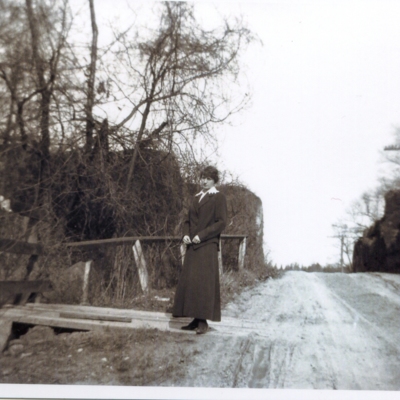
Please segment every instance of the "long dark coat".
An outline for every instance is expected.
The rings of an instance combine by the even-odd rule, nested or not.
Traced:
[[[227,209],[226,198],[221,192],[213,194],[206,194],[199,203],[199,197],[194,197],[191,203],[187,217],[184,224],[183,236],[188,235],[192,241],[197,234],[202,242],[188,245],[185,257],[182,273],[176,290],[173,308],[173,315],[177,317],[190,317],[215,321],[221,321],[220,291],[218,261],[219,238],[227,223]]]

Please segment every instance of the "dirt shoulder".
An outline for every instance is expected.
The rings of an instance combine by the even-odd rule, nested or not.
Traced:
[[[323,274],[292,271],[279,279],[269,280],[245,292],[224,309],[222,323],[211,324],[213,329],[207,335],[201,335],[145,330],[64,333],[56,335],[51,328],[36,327],[12,343],[9,350],[0,357],[0,383],[24,383],[167,386],[336,389],[399,390],[400,374],[398,367],[400,359],[400,295],[400,276],[388,274]]]

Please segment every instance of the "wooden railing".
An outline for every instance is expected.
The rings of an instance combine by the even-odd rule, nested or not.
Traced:
[[[108,246],[113,247],[123,245],[131,245],[138,270],[139,279],[141,287],[144,293],[148,293],[149,289],[149,277],[145,258],[142,247],[142,242],[181,242],[182,238],[175,236],[135,236],[133,237],[127,237],[107,239],[67,243],[64,245],[70,248],[84,248],[88,250],[92,250],[101,247]],[[222,241],[229,240],[239,240],[238,268],[243,270],[245,260],[247,235],[221,235],[220,240],[220,250],[218,254],[218,260],[220,273],[223,273],[222,251]],[[86,305],[88,298],[88,287],[89,277],[92,260],[87,260],[85,263],[85,269],[83,283],[83,288],[82,303]],[[186,245],[181,243],[180,250],[183,264],[186,251]]]
[[[0,308],[4,302],[8,301],[11,296],[14,296],[13,304],[24,304],[32,294],[39,295],[43,292],[52,290],[52,286],[50,280],[28,280],[30,272],[32,271],[40,255],[44,253],[43,247],[37,243],[24,242],[10,239],[0,238],[0,252],[30,255],[27,267],[27,272],[24,280],[15,281],[13,280],[0,281]]]
[[[181,243],[180,249],[183,264],[186,251],[186,245],[182,244],[182,238],[173,236],[137,236],[133,237],[127,237],[88,241],[64,243],[63,245],[71,249],[78,248],[84,248],[90,250],[100,247],[109,246],[132,245],[135,262],[137,266],[140,284],[144,293],[149,292],[149,277],[145,258],[142,247],[142,242],[164,242],[169,243],[174,242]],[[49,280],[28,280],[29,273],[25,280],[17,281],[0,281],[0,293],[5,296],[18,295],[13,303],[25,303],[32,293],[39,294],[53,289]],[[6,252],[20,254],[29,254],[30,258],[27,268],[30,272],[40,256],[46,251],[41,244],[25,242],[10,239],[0,238],[0,252]],[[222,241],[229,240],[239,240],[238,268],[243,270],[245,259],[247,235],[221,235],[220,242],[220,250],[218,254],[218,260],[220,273],[223,273],[222,252]],[[82,297],[81,304],[88,304],[88,296],[89,278],[92,260],[84,260],[85,266],[83,277]],[[2,302],[0,298],[0,307]]]

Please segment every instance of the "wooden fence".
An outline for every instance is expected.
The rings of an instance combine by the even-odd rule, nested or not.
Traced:
[[[127,237],[88,241],[66,243],[65,245],[70,248],[84,248],[90,250],[100,247],[109,246],[113,247],[123,245],[131,245],[138,270],[139,279],[141,287],[144,293],[148,293],[149,289],[149,276],[141,242],[181,242],[183,238],[174,236],[136,236],[134,237]],[[222,241],[229,240],[239,240],[238,268],[243,270],[245,260],[247,235],[221,235],[219,244],[220,250],[218,254],[219,272],[223,273],[222,248]],[[88,286],[91,263],[91,260],[85,261],[85,268],[83,284],[82,304],[87,304],[88,294]],[[183,264],[186,251],[186,245],[182,243],[180,249]]]
[[[132,245],[135,262],[137,266],[140,284],[144,293],[148,293],[149,289],[149,276],[144,253],[142,247],[142,242],[163,242],[167,243],[176,242],[178,243],[182,241],[182,237],[164,236],[138,236],[134,237],[128,237],[68,243],[62,244],[70,249],[79,248],[84,248],[88,250],[93,250],[99,247],[109,246],[113,247],[123,245]],[[40,294],[42,292],[52,290],[50,281],[36,280],[38,281],[27,280],[30,274],[27,274],[25,280],[17,281],[0,281],[0,292],[4,295],[18,295],[18,299],[14,300],[14,304],[18,304],[25,303],[30,295],[34,293]],[[39,256],[44,254],[45,250],[41,244],[25,242],[10,239],[0,238],[0,252],[7,252],[21,254],[29,254],[30,258],[27,269],[31,271]],[[243,270],[245,259],[247,235],[221,235],[220,242],[220,250],[218,254],[218,260],[220,273],[223,273],[222,252],[222,241],[229,240],[239,240],[238,268]],[[88,292],[90,271],[92,260],[85,260],[85,267],[83,275],[83,287],[81,304],[88,304]],[[180,248],[183,263],[186,251],[186,245],[181,243]]]
[[[0,281],[0,306],[12,296],[16,296],[13,299],[13,304],[24,304],[34,293],[34,296],[39,295],[43,292],[52,290],[51,282],[47,280],[28,280],[30,273],[33,269],[40,255],[44,254],[44,249],[40,244],[36,243],[25,242],[8,239],[0,238],[0,252],[30,255],[28,262],[26,275],[24,280],[14,281],[9,280],[5,281]]]

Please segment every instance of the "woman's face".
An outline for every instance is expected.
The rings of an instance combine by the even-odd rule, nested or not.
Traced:
[[[213,179],[208,177],[202,177],[201,179],[201,183],[202,189],[207,190],[215,186],[215,183]]]

